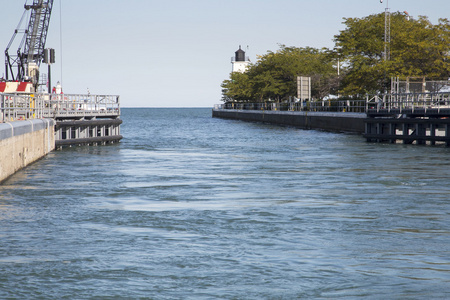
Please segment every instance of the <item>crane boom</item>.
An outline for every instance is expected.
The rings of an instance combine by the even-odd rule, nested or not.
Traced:
[[[28,63],[34,61],[39,66],[44,56],[44,50],[48,29],[50,18],[53,2],[53,0],[43,1],[45,0],[34,0],[33,5],[26,5],[24,9],[32,10],[30,20],[28,26],[26,41],[24,49],[24,53],[26,57]]]
[[[37,87],[39,75],[39,67],[44,57],[44,51],[47,35],[53,3],[53,0],[34,0],[31,5],[24,4],[25,11],[31,11],[27,29],[24,32],[17,28],[5,52],[5,60],[6,80],[21,81],[30,81]],[[17,51],[17,55],[10,55],[9,50],[10,46],[18,33],[24,33],[25,35]]]

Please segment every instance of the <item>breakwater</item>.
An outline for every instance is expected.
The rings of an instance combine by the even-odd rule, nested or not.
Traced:
[[[351,112],[318,112],[296,111],[283,111],[261,110],[247,110],[225,109],[215,107],[212,111],[212,117],[240,120],[246,121],[261,122],[293,126],[305,129],[314,129],[338,132],[349,132],[361,134],[365,132],[365,125],[364,121],[367,117],[365,113]]]
[[[55,149],[68,146],[85,145],[95,145],[119,142],[123,138],[120,134],[120,105],[119,96],[109,95],[47,94],[0,94],[0,147],[1,152],[0,173],[0,182],[6,178]]]
[[[0,182],[4,180],[19,170],[41,158],[50,152],[55,149],[55,136],[54,131],[55,121],[52,119],[34,119],[29,120],[10,122],[0,124]]]
[[[424,93],[395,93],[371,96],[367,95],[365,100],[345,100],[281,103],[265,102],[259,103],[243,102],[245,103],[229,102],[222,105],[215,105],[212,112],[213,117],[287,125],[307,129],[315,129],[338,132],[350,132],[362,134],[368,142],[381,142],[426,145],[443,145],[450,146],[450,92],[428,92]]]

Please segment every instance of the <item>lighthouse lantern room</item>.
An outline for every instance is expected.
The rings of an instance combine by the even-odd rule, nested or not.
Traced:
[[[237,72],[244,73],[247,69],[249,62],[248,56],[247,58],[245,55],[245,51],[242,50],[240,45],[239,48],[235,53],[234,59],[233,57],[232,60],[232,72]]]

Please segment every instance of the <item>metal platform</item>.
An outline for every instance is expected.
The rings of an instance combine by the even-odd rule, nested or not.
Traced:
[[[55,143],[57,148],[75,145],[94,145],[119,142],[122,138],[120,131],[120,124],[123,122],[120,119],[120,100],[119,96],[111,95],[90,95],[62,94],[45,94],[0,94],[0,122],[9,122],[19,120],[27,120],[48,118],[56,120],[55,133]]]
[[[364,137],[370,142],[387,142],[394,143],[399,141],[405,144],[428,144],[433,145],[440,143],[450,146],[450,93],[409,93],[405,94],[388,94],[381,97],[375,97],[368,101],[366,114],[368,118],[365,121],[365,130]]]

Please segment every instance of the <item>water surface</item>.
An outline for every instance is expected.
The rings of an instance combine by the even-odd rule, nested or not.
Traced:
[[[425,299],[450,297],[450,224],[449,213],[450,149],[442,147],[366,143],[361,136],[331,133],[270,125],[211,118],[211,109],[123,109],[122,143],[110,146],[76,147],[54,152],[8,179],[0,187],[0,299],[119,299],[123,298],[174,299],[255,299],[404,298]]]

